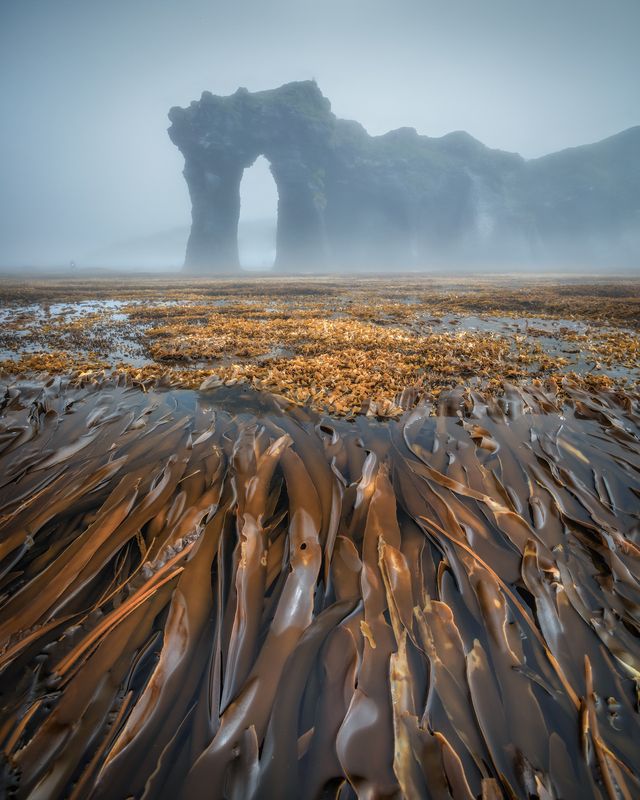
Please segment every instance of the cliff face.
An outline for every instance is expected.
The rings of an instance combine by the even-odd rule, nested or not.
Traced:
[[[612,249],[626,258],[629,264],[640,264],[640,127],[637,126],[599,142],[561,151],[526,163],[513,191],[521,200],[534,225],[537,246],[542,256],[558,260],[582,258],[593,263],[606,264]]]
[[[372,138],[359,123],[337,119],[315,82],[300,82],[253,94],[242,88],[227,98],[207,93],[187,108],[171,108],[169,135],[185,156],[185,174],[192,202],[192,224],[185,265],[188,270],[205,273],[239,269],[237,231],[240,208],[240,183],[243,172],[261,154],[269,160],[278,191],[277,268],[297,271],[330,267],[341,269],[411,268],[448,263],[509,261],[584,257],[595,242],[636,247],[634,231],[640,230],[640,127],[602,142],[526,162],[520,155],[489,149],[463,131],[432,139],[406,127]]]

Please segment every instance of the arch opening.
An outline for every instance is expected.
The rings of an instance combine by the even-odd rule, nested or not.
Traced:
[[[238,226],[238,248],[240,265],[246,270],[267,270],[273,268],[276,256],[276,237],[278,213],[278,195],[277,186],[270,169],[269,161],[261,154],[252,165],[244,170],[240,185],[240,214]]]

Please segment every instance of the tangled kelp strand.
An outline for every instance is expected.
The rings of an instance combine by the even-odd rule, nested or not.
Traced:
[[[148,386],[145,393],[123,379],[79,386],[57,378],[47,384],[7,382],[0,403],[0,741],[5,795],[20,797],[474,797],[602,798],[634,797],[640,792],[638,684],[640,677],[640,417],[637,396],[586,391],[568,381],[557,390],[537,384],[504,387],[500,398],[460,387],[385,424],[373,418],[334,419],[238,385],[197,392]]]

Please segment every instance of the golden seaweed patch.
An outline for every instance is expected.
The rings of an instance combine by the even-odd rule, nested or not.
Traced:
[[[567,375],[582,386],[636,386],[640,367],[640,280],[615,283],[503,278],[465,280],[422,277],[349,281],[337,278],[280,279],[271,277],[259,280],[116,280],[3,282],[0,297],[4,302],[0,369],[9,374],[34,373],[70,374],[86,379],[115,371],[146,385],[161,378],[175,385],[196,388],[203,384],[244,382],[280,394],[295,402],[343,414],[363,411],[391,417],[422,397],[434,397],[458,384],[490,391],[506,381],[558,380]]]

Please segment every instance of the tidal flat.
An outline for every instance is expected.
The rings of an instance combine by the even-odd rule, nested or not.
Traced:
[[[256,280],[3,280],[0,284],[0,705],[1,793],[17,798],[519,798],[622,798],[640,796],[640,428],[639,363],[640,281],[493,278],[289,279]]]
[[[335,414],[398,415],[410,405],[461,385],[485,391],[500,391],[503,382],[562,381],[565,377],[584,387],[635,389],[640,375],[640,279],[580,279],[495,277],[486,279],[410,277],[386,278],[284,278],[265,275],[258,278],[203,280],[149,278],[0,281],[0,371],[13,374],[65,374],[88,380],[117,373],[148,386],[161,378],[175,386],[197,388],[202,384],[241,382]]]

